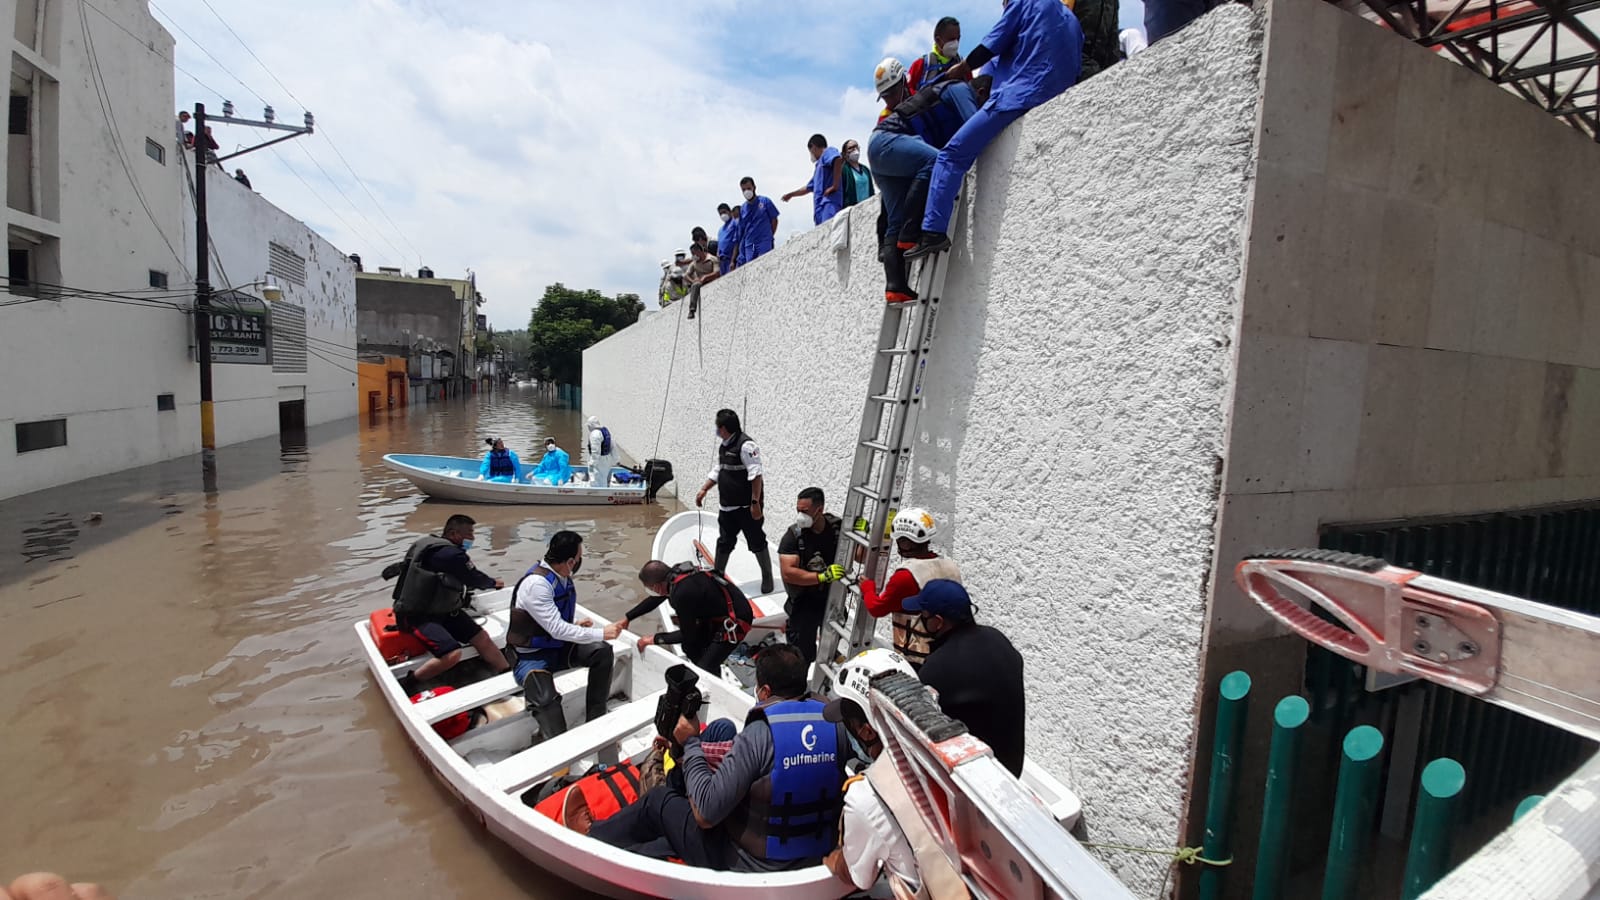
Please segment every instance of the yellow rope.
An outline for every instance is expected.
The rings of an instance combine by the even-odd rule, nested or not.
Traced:
[[[1177,863],[1190,864],[1200,863],[1215,866],[1228,866],[1233,862],[1232,857],[1222,860],[1212,860],[1203,856],[1204,846],[1169,848],[1151,848],[1096,842],[1082,841],[1081,844],[1088,847],[1146,853],[1168,857]]]

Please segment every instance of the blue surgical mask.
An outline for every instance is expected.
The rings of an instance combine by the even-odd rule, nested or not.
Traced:
[[[460,546],[463,551],[471,550],[474,544],[473,540],[467,539],[462,541]]]
[[[847,728],[841,725],[846,734],[850,745],[853,751],[858,758],[867,762],[871,762],[872,758],[865,745]]]

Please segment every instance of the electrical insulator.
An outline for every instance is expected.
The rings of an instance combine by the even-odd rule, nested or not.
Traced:
[[[234,107],[231,100],[224,100],[222,109],[224,117],[232,117],[234,113]]]
[[[264,108],[264,112],[263,114],[265,122],[270,123],[274,122],[275,118],[275,113],[273,109],[269,104]]]
[[[309,131],[314,128],[314,119],[313,114],[308,111],[304,115],[304,122],[305,128]]]

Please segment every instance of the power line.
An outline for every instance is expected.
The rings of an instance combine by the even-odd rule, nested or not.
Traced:
[[[221,96],[221,92],[212,87],[184,68],[173,59],[157,50],[148,43],[146,38],[140,36],[126,27],[88,0],[80,0],[83,4],[93,10],[109,23],[132,38],[144,49],[173,66],[177,70],[211,93]]]
[[[269,147],[282,166],[301,182],[313,196],[321,202],[328,211],[354,236],[377,247],[377,242],[372,242],[369,237],[357,229],[346,220],[300,172],[291,166],[279,151],[277,147]]]
[[[421,254],[417,247],[411,243],[404,230],[398,226],[342,152],[329,134],[322,130],[322,135],[380,213],[391,227],[417,256],[420,265]],[[211,4],[208,0],[201,1],[264,72],[293,100],[304,109],[306,105],[294,93],[264,62]]]
[[[150,8],[159,13],[198,49],[214,62],[225,73],[251,94],[255,96],[264,105],[270,105],[267,100],[236,75],[223,63],[183,28],[172,15],[163,10],[153,2],[149,2]]]
[[[349,197],[338,183],[322,164],[315,158],[305,146],[301,145],[300,149],[304,152],[307,157],[318,169],[341,196],[350,204],[352,208],[382,240],[402,261],[406,258],[404,252],[385,236],[382,232]]]
[[[145,199],[122,147],[121,133],[115,122],[114,108],[104,84],[104,76],[100,69],[91,31],[86,14],[81,5],[78,11],[90,65],[91,80],[95,87],[101,111],[113,140],[112,144],[136,197],[156,231],[184,272],[188,273],[186,262],[168,239]]]

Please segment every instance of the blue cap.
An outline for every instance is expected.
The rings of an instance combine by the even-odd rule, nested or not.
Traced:
[[[907,612],[922,612],[932,615],[938,615],[957,620],[972,618],[972,607],[969,594],[960,583],[947,579],[935,579],[923,586],[921,592],[905,600],[902,608]]]

